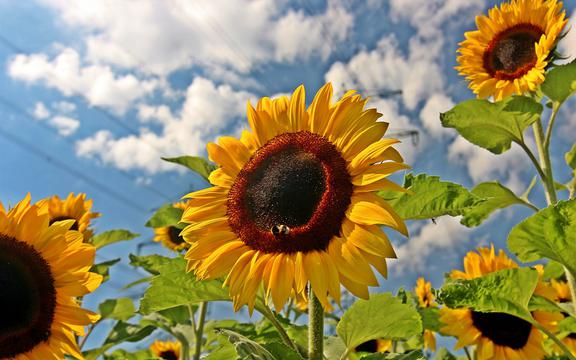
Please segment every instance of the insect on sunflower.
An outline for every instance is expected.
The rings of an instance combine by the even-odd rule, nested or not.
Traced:
[[[561,3],[556,0],[514,0],[489,10],[488,16],[482,15],[476,17],[477,30],[465,33],[465,39],[460,45],[457,70],[469,80],[469,87],[481,98],[492,96],[498,101],[513,94],[522,94],[534,91],[544,80],[544,73],[552,58],[556,45],[567,22]]]
[[[93,264],[95,249],[92,245],[84,243],[82,233],[68,230],[73,226],[73,221],[62,221],[49,225],[49,216],[46,208],[31,204],[28,196],[7,213],[0,202],[0,319],[0,359],[64,359],[67,354],[79,359],[83,358],[76,342],[76,336],[84,336],[84,326],[94,323],[99,319],[99,315],[79,307],[76,299],[93,291],[101,284],[102,276],[87,271]]]
[[[189,247],[189,245],[184,239],[181,235],[181,229],[175,226],[169,226],[167,227],[162,227],[154,228],[154,241],[160,242],[166,247],[174,251],[179,251],[185,249]],[[184,210],[186,207],[186,202],[173,203],[173,207]]]
[[[477,356],[479,360],[543,359],[546,353],[543,345],[544,336],[536,327],[526,320],[504,313],[488,313],[475,311],[471,309],[451,309],[444,307],[440,310],[440,321],[446,325],[441,329],[444,333],[458,337],[457,348],[473,345],[477,345]],[[479,248],[477,252],[470,251],[464,258],[464,271],[455,270],[451,272],[450,277],[454,279],[473,279],[489,273],[505,269],[518,268],[517,264],[507,256],[503,250],[496,255],[493,245],[491,248]],[[541,311],[533,311],[531,316],[543,326],[554,332],[557,322],[563,318],[559,313],[552,313]],[[534,293],[552,300],[551,288],[539,280]],[[541,276],[543,271],[542,267],[536,268]]]
[[[258,288],[263,284],[267,300],[270,296],[278,312],[293,292],[303,294],[308,283],[324,307],[330,309],[329,297],[340,303],[340,284],[359,297],[368,298],[368,287],[378,284],[372,265],[385,277],[387,273],[386,258],[395,258],[394,251],[386,235],[378,225],[385,225],[407,235],[406,226],[390,205],[374,193],[381,189],[403,191],[401,187],[387,179],[390,174],[408,167],[393,146],[399,140],[383,138],[389,124],[376,121],[381,115],[374,109],[365,109],[367,100],[351,91],[332,104],[332,85],[327,83],[316,94],[310,106],[306,109],[304,86],[298,87],[290,98],[284,96],[277,99],[262,98],[255,109],[248,103],[247,114],[251,131],[244,131],[240,139],[223,137],[207,146],[209,158],[220,166],[210,174],[209,180],[215,186],[186,195],[189,200],[181,221],[190,224],[181,233],[191,245],[186,255],[188,266],[200,279],[225,277],[236,310],[246,303],[252,312]]]

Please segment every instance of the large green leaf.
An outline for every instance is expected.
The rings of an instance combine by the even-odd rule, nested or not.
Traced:
[[[153,278],[150,286],[146,291],[141,301],[139,312],[145,314],[189,304],[193,304],[205,301],[230,301],[227,289],[222,288],[222,280],[215,280],[199,281],[190,273],[186,272],[186,261],[179,257],[172,259],[159,269],[159,275]]]
[[[183,209],[177,208],[170,204],[165,204],[157,210],[151,218],[146,222],[145,226],[153,228],[176,226],[179,224],[183,213]]]
[[[171,263],[171,258],[155,254],[151,255],[140,256],[132,254],[129,255],[131,265],[136,267],[140,267],[150,273],[154,275],[158,275],[160,268],[167,264]]]
[[[439,333],[441,328],[444,325],[440,321],[439,308],[435,307],[429,307],[425,308],[417,308],[422,320],[423,328],[429,330]]]
[[[541,86],[542,92],[552,100],[557,102],[562,103],[576,91],[576,60],[568,64],[555,67],[546,74],[546,78],[544,82]]]
[[[533,321],[528,309],[528,305],[538,280],[538,275],[536,271],[529,268],[520,268],[518,269],[508,269],[490,273],[482,277],[469,280],[458,280],[444,285],[439,295],[439,300],[447,306],[451,308],[471,308],[477,311],[484,312],[494,312],[505,313],[516,316],[528,321]]]
[[[421,350],[414,350],[409,352],[401,354],[395,354],[377,353],[368,355],[361,358],[361,360],[425,360],[426,358]]]
[[[512,142],[523,143],[523,131],[538,119],[543,109],[542,105],[528,97],[518,96],[512,96],[505,100],[494,103],[485,100],[473,99],[462,102],[446,113],[441,114],[441,122],[444,127],[454,128],[465,138],[472,143],[488,150],[495,154],[499,154],[509,150]]]
[[[105,301],[99,305],[99,311],[102,317],[102,318],[106,318],[119,320],[124,321],[128,320],[134,316],[136,311],[133,302],[130,298],[119,298],[117,299],[109,299]]]
[[[163,160],[181,165],[195,172],[201,176],[207,181],[210,174],[213,171],[218,167],[205,159],[201,157],[189,156],[179,156],[181,157],[167,158],[162,158]]]
[[[103,345],[98,348],[88,351],[84,353],[86,360],[95,360],[113,346],[127,342],[137,342],[149,336],[155,329],[155,327],[151,326],[144,327],[120,321],[119,320],[110,332]]]
[[[406,339],[412,336],[419,335],[422,331],[422,324],[420,316],[413,306],[403,303],[389,293],[371,295],[370,300],[358,300],[345,312],[337,326],[337,332],[346,345],[347,349],[353,349],[357,346],[367,341],[380,338],[395,339]]]
[[[576,144],[574,144],[571,149],[571,150],[566,153],[565,156],[566,163],[574,170],[576,170]]]
[[[409,190],[409,193],[387,192],[379,192],[380,196],[388,201],[391,205],[403,219],[422,219],[433,218],[445,215],[455,216],[462,215],[465,210],[483,201],[484,200],[472,194],[465,188],[461,185],[449,182],[441,181],[439,177],[422,174],[417,175],[407,174],[403,186]]]
[[[562,265],[555,261],[548,261],[548,262],[544,267],[544,272],[542,277],[544,281],[545,280],[557,279],[563,276],[565,272],[564,268]]]
[[[245,336],[237,332],[226,329],[220,329],[219,333],[228,337],[228,340],[235,346],[237,354],[239,355],[241,359],[260,360],[281,360],[285,359],[290,360],[302,360],[302,357],[292,349],[280,343],[260,344]]]
[[[477,185],[471,192],[473,194],[486,200],[464,210],[464,215],[460,222],[464,225],[470,227],[478,226],[495,211],[515,204],[523,204],[524,202],[520,199],[510,190],[497,182],[486,182]]]
[[[98,250],[103,247],[117,242],[131,240],[141,235],[134,233],[127,230],[111,230],[96,235],[92,237],[91,242]]]
[[[567,267],[572,273],[576,273],[576,198],[568,201],[561,201],[555,205],[550,206],[531,216],[515,226],[510,233],[508,237],[508,246],[511,251],[517,255],[520,260],[528,262],[546,258],[556,261]]]
[[[104,360],[143,360],[162,359],[160,358],[154,357],[150,350],[147,349],[139,350],[135,352],[129,352],[123,349],[119,349],[112,352],[111,354],[103,356]]]
[[[103,282],[107,281],[110,278],[109,271],[110,268],[121,260],[122,259],[119,258],[115,259],[106,261],[96,264],[94,264],[90,270],[90,272],[93,272],[99,274],[103,276]]]

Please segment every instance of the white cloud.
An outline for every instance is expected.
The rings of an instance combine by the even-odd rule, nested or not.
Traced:
[[[64,136],[69,136],[75,133],[80,126],[80,122],[77,120],[69,117],[63,116],[54,116],[49,122],[50,125],[57,129],[59,135]]]
[[[449,250],[454,248],[461,244],[465,244],[472,230],[460,224],[458,218],[444,216],[435,220],[436,224],[431,221],[420,228],[418,233],[396,247],[396,253],[398,257],[398,261],[392,262],[393,270],[398,274],[402,274],[408,271],[413,272],[421,272],[425,270],[433,260],[431,255],[441,253],[444,255],[449,254]]]
[[[84,96],[90,105],[108,107],[119,113],[123,113],[137,100],[151,93],[160,86],[159,81],[154,79],[146,80],[140,80],[133,75],[116,75],[109,66],[94,65],[82,66],[80,56],[76,49],[66,48],[53,59],[49,59],[45,54],[17,55],[9,64],[8,71],[11,77],[30,83],[42,83],[49,87],[57,89],[67,96],[80,95]]]
[[[559,46],[560,53],[565,56],[570,57],[565,61],[566,63],[576,58],[576,10],[574,10],[567,25],[568,32],[565,38],[560,41]]]
[[[432,136],[437,137],[443,137],[441,136],[452,134],[453,132],[443,127],[440,120],[440,114],[449,110],[454,106],[452,99],[446,95],[440,93],[434,94],[428,98],[424,106],[420,112],[420,120],[424,126]]]
[[[177,115],[172,114],[169,108],[162,106],[157,107],[139,106],[139,117],[144,122],[155,121],[163,127],[159,135],[145,128],[141,129],[140,134],[117,138],[110,132],[105,130],[100,131],[92,136],[77,142],[76,152],[78,156],[98,159],[103,163],[112,165],[125,170],[136,169],[144,170],[150,174],[174,169],[174,166],[161,160],[160,157],[185,155],[200,155],[204,153],[206,141],[213,141],[218,135],[225,133],[236,135],[240,127],[245,121],[238,121],[240,117],[244,117],[246,102],[255,97],[251,93],[236,91],[227,85],[216,86],[212,81],[202,78],[195,78],[191,85],[187,89],[185,102]]]
[[[74,112],[77,108],[75,104],[70,102],[64,101],[58,101],[60,102],[56,102],[52,103],[52,108],[57,111],[61,113],[70,113]]]
[[[34,117],[37,119],[42,120],[47,118],[51,116],[50,112],[46,106],[41,102],[36,102],[34,109],[32,112]]]

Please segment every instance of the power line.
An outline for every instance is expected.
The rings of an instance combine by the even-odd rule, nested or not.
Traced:
[[[57,159],[52,157],[39,148],[17,136],[8,132],[4,129],[0,128],[0,135],[6,139],[27,151],[46,161],[52,165],[86,182],[118,202],[139,212],[145,214],[149,214],[148,210],[112,188],[104,184],[99,182]]]

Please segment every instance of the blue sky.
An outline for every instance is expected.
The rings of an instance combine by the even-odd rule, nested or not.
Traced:
[[[477,0],[420,0],[360,1],[288,0],[144,1],[115,1],[47,0],[24,2],[0,1],[0,167],[0,201],[7,204],[17,202],[29,191],[35,200],[54,194],[64,196],[71,192],[86,192],[103,216],[95,222],[96,231],[123,228],[143,234],[137,241],[111,246],[99,255],[100,259],[125,258],[129,252],[166,253],[159,245],[151,244],[152,232],[143,226],[155,208],[190,191],[208,186],[198,177],[161,161],[159,156],[205,155],[205,144],[223,134],[236,135],[245,127],[245,101],[290,92],[301,83],[306,84],[308,100],[325,81],[332,81],[339,94],[350,88],[372,97],[370,106],[377,108],[391,124],[390,131],[418,130],[418,143],[404,137],[400,150],[416,173],[426,172],[470,187],[482,181],[498,180],[520,193],[534,174],[525,155],[516,147],[499,158],[456,137],[454,131],[441,128],[437,115],[472,95],[454,69],[455,53],[464,31],[474,30],[474,17],[497,2]],[[412,288],[418,275],[424,275],[439,287],[444,273],[460,265],[462,256],[469,249],[492,242],[502,246],[511,225],[529,214],[525,209],[514,208],[495,215],[480,229],[466,229],[455,218],[439,218],[436,225],[425,221],[410,223],[411,238],[406,240],[390,233],[400,259],[391,264],[389,280],[382,282],[382,290],[394,290],[401,286]],[[562,156],[576,136],[575,103],[570,103],[558,125],[558,139],[553,145],[554,163],[560,170]],[[122,265],[113,272],[115,279],[89,298],[90,307],[117,293],[119,287],[140,275]],[[573,30],[561,43],[560,50],[573,58],[576,54],[576,36]],[[576,1],[564,2],[574,25]],[[402,90],[403,94],[384,98],[378,95],[390,90]],[[556,171],[558,179],[567,180],[568,172]],[[543,197],[535,196],[534,201],[542,206]]]

